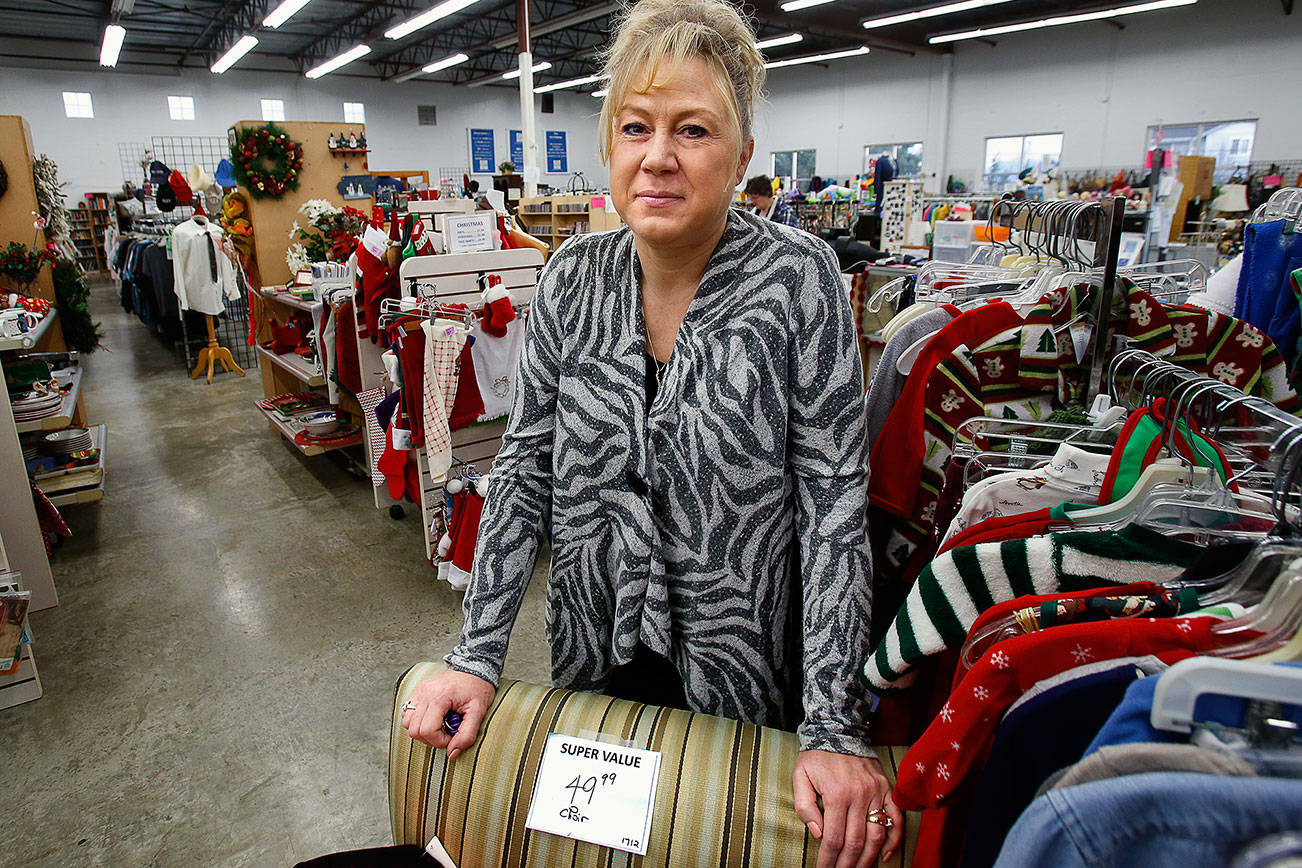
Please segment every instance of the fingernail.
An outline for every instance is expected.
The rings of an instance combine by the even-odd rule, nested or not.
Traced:
[[[451,761],[455,759],[460,753],[459,749],[455,749],[448,752],[448,760]]]
[[[815,823],[808,823],[808,828],[812,836],[817,839],[821,838],[821,828]]]

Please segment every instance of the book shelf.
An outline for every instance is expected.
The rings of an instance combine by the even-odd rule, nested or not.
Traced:
[[[88,193],[75,209],[70,209],[71,239],[77,252],[77,262],[87,274],[107,271],[106,251],[103,244],[104,232],[113,218],[114,206],[108,193]]]
[[[554,249],[572,235],[616,229],[622,224],[619,215],[606,209],[610,194],[578,194],[574,195],[555,195],[543,197],[529,197],[521,199],[517,212],[517,218],[528,233],[550,244]]]

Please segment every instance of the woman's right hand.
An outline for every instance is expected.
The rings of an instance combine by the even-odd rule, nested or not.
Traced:
[[[484,716],[495,696],[495,687],[477,676],[450,669],[420,682],[410,699],[411,709],[402,712],[402,724],[412,738],[438,749],[447,749],[450,761],[474,743]],[[463,718],[455,735],[450,736],[443,730],[444,718],[451,710],[460,713]]]

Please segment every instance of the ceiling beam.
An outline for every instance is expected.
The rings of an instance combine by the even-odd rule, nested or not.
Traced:
[[[755,0],[754,14],[756,18],[778,25],[789,31],[799,30],[819,32],[829,36],[842,37],[880,49],[909,54],[942,54],[946,52],[928,44],[907,42],[880,36],[857,25],[847,26],[843,23],[845,16],[836,14],[836,7],[832,6],[826,11],[803,11],[796,13],[782,12],[776,0]]]
[[[530,34],[535,42],[540,38],[562,31],[574,26],[609,16],[618,10],[622,4],[615,2],[609,2],[585,9],[581,9],[563,16],[531,25]],[[403,75],[431,62],[431,46],[426,42],[402,48],[402,56],[397,59],[400,65],[389,77]],[[485,52],[494,52],[514,48],[518,38],[514,27],[509,34],[474,46],[470,49],[440,45],[443,50],[462,51],[473,57]],[[421,51],[421,59],[407,56]],[[392,52],[381,60],[393,57],[397,52]]]

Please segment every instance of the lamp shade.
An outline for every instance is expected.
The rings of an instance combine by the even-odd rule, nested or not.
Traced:
[[[1240,212],[1249,210],[1246,194],[1246,185],[1238,184],[1226,184],[1221,187],[1221,191],[1211,204],[1211,208],[1218,212]]]

